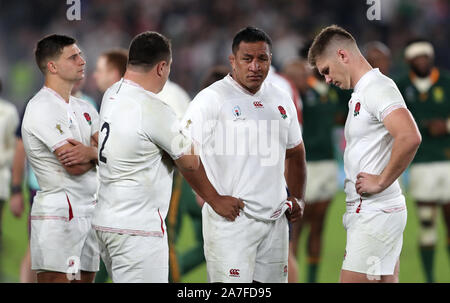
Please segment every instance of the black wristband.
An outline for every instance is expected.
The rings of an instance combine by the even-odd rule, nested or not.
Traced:
[[[22,192],[22,186],[20,185],[12,185],[11,188],[11,194],[23,193]]]

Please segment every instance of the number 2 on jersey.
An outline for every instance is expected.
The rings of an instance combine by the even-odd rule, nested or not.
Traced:
[[[104,163],[107,163],[107,158],[102,155],[103,150],[105,146],[105,144],[108,139],[110,131],[110,128],[109,123],[105,122],[104,122],[101,128],[101,133],[105,128],[106,130],[106,134],[102,144],[101,148],[99,152],[99,160]]]

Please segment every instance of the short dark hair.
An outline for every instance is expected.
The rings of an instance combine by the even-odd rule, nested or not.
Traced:
[[[321,30],[321,32],[315,37],[313,42],[308,52],[308,61],[311,66],[316,67],[316,58],[323,54],[326,49],[331,41],[335,39],[339,39],[351,41],[356,44],[354,37],[347,31],[341,27],[337,25],[331,25]]]
[[[252,42],[258,42],[262,41],[267,43],[269,47],[270,52],[272,52],[272,40],[263,30],[253,27],[250,26],[240,30],[235,36],[233,40],[232,47],[232,51],[235,55],[237,51],[238,51],[240,43],[243,42],[251,43]]]
[[[113,49],[103,53],[100,55],[105,57],[108,64],[112,65],[114,68],[118,70],[121,77],[125,74],[128,58],[128,51],[124,49]]]
[[[171,57],[171,45],[170,40],[161,34],[156,32],[150,31],[146,31],[136,36],[132,41],[129,48],[128,61],[128,65],[134,66],[138,66],[147,70],[153,68],[158,62],[163,61],[169,62]]]
[[[35,51],[35,59],[38,66],[42,73],[46,74],[47,70],[46,66],[49,60],[54,59],[58,57],[62,54],[64,47],[75,44],[77,42],[74,38],[64,35],[53,34],[44,37],[37,43]]]

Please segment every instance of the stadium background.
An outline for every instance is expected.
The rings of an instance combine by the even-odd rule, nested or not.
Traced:
[[[260,27],[270,35],[274,42],[274,64],[278,69],[288,60],[296,56],[299,48],[324,26],[336,23],[352,32],[360,45],[372,40],[380,40],[391,48],[393,58],[391,75],[396,76],[406,72],[406,67],[403,57],[403,48],[407,40],[417,36],[428,37],[434,44],[436,56],[436,66],[450,70],[450,39],[450,0],[380,0],[381,19],[370,21],[367,17],[367,11],[375,1],[357,0],[209,0],[158,0],[138,1],[81,0],[81,21],[67,21],[66,12],[71,5],[62,0],[4,1],[0,2],[0,76],[4,89],[2,97],[12,102],[21,110],[28,99],[42,86],[43,78],[34,62],[33,52],[36,41],[46,34],[55,33],[67,34],[76,37],[87,61],[87,75],[84,92],[100,102],[101,96],[95,87],[92,75],[96,59],[102,51],[116,47],[127,48],[133,36],[145,30],[156,30],[169,37],[173,45],[173,64],[170,78],[188,91],[192,98],[198,91],[201,80],[208,68],[216,64],[227,64],[227,58],[231,50],[231,41],[235,32],[248,25]],[[324,233],[323,260],[319,271],[318,282],[337,282],[345,246],[345,231],[342,225],[342,215],[345,210],[344,195],[341,190],[332,203],[327,215]],[[13,218],[6,206],[3,212],[3,249],[0,256],[3,281],[17,282],[20,261],[26,249],[27,233],[25,216],[18,220]],[[401,282],[424,282],[417,246],[418,228],[415,205],[408,197],[408,221],[404,236],[400,277]],[[435,264],[436,282],[450,282],[450,263],[446,250],[445,235],[442,216],[438,215],[438,241]],[[180,251],[190,248],[193,238],[189,218],[183,221],[182,233],[177,247]],[[183,278],[183,282],[205,282],[207,277],[204,264]],[[305,237],[302,237],[299,261],[301,282],[305,280]]]

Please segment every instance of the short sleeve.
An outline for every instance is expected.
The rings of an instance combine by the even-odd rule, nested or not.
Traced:
[[[188,154],[192,145],[192,141],[189,136],[182,132],[179,121],[176,116],[174,111],[166,104],[163,101],[156,99],[151,100],[151,105],[144,107],[142,113],[142,124],[144,133],[148,136],[151,141],[169,154],[171,158],[175,160],[186,154]]]
[[[217,94],[211,91],[203,90],[196,96],[190,104],[182,120],[181,124],[184,132],[189,134],[194,141],[201,146],[206,142],[213,132],[213,127],[217,120],[215,117],[215,113],[219,108]]]
[[[64,145],[68,139],[73,137],[69,128],[70,126],[70,120],[66,111],[61,108],[54,108],[50,109],[44,106],[40,107],[38,103],[36,103],[26,110],[24,121],[24,129],[36,137],[53,152],[58,148]]]
[[[393,111],[400,108],[406,108],[406,105],[402,96],[400,92],[393,81],[387,81],[383,83],[375,85],[369,89],[365,96],[365,100],[366,106],[368,110],[377,120],[381,122]]]
[[[292,100],[288,103],[288,108],[291,116],[288,133],[288,140],[287,144],[286,149],[290,149],[295,147],[301,143],[302,141],[302,137],[301,130],[298,118],[297,117],[297,113],[295,105]]]

